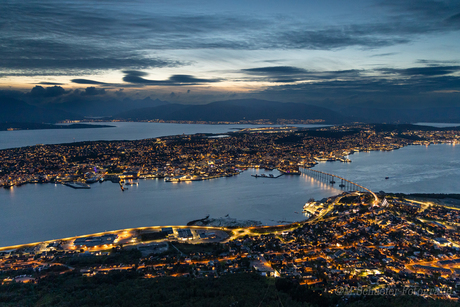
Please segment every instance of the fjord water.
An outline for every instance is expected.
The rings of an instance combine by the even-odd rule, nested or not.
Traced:
[[[348,156],[354,162],[350,163],[326,162],[320,163],[313,168],[317,170],[338,175],[364,186],[374,191],[410,193],[460,193],[460,147],[448,144],[439,144],[427,146],[408,146],[394,151],[384,152],[379,151],[369,152],[361,152]]]
[[[228,214],[232,218],[258,220],[268,225],[305,219],[301,213],[303,204],[311,197],[319,199],[342,192],[328,184],[318,182],[304,175],[296,176],[283,176],[277,179],[255,178],[249,175],[264,171],[248,170],[237,176],[233,177],[186,183],[169,183],[162,180],[141,180],[139,186],[131,186],[123,193],[117,184],[109,182],[93,184],[91,190],[75,190],[62,185],[46,184],[30,184],[10,189],[0,189],[0,246],[12,245],[125,228],[158,225],[180,225],[194,219],[202,218],[209,214],[213,217],[223,217]],[[376,191],[415,193],[460,193],[460,147],[451,145],[432,145],[428,146],[410,146],[391,152],[360,152],[349,156],[353,163],[327,162],[318,164],[315,169],[341,176]],[[7,148],[32,145],[38,143],[50,144],[76,141],[93,140],[138,139],[186,133],[226,133],[233,128],[256,127],[251,125],[197,125],[134,123],[106,123],[116,125],[118,128],[77,129],[71,130],[37,130],[0,132],[0,148]]]
[[[94,141],[103,140],[107,141],[116,140],[136,140],[175,135],[203,133],[224,133],[238,129],[246,128],[263,127],[268,125],[225,125],[191,124],[160,123],[138,122],[98,122],[94,125],[107,125],[115,127],[97,128],[67,129],[50,129],[28,130],[0,131],[0,149],[14,148],[28,146],[32,146],[38,144],[57,144],[87,141]],[[296,124],[291,126],[312,128],[330,126],[328,125],[304,125]],[[279,125],[270,125],[274,127],[279,127]]]
[[[75,190],[62,185],[46,184],[31,184],[7,190],[0,189],[0,246],[4,246],[124,228],[159,225],[182,225],[193,219],[202,218],[209,214],[213,217],[223,217],[228,214],[232,218],[258,220],[268,225],[305,219],[301,213],[303,205],[310,197],[319,199],[337,194],[341,191],[327,184],[318,182],[304,175],[296,176],[283,176],[276,179],[252,177],[249,175],[264,171],[250,169],[235,177],[224,178],[186,183],[169,183],[162,180],[140,180],[139,186],[129,186],[128,191],[122,192],[117,184],[109,182],[93,184],[91,190]],[[360,152],[349,156],[353,163],[327,162],[318,164],[315,169],[339,175],[376,191],[415,193],[459,193],[460,181],[460,147],[451,145],[432,145],[428,147],[422,146],[410,146],[390,152]]]
[[[192,220],[202,218],[209,214],[212,217],[223,217],[228,214],[231,218],[255,220],[270,224],[303,220],[302,209],[305,202],[311,197],[319,199],[341,192],[323,183],[314,182],[304,175],[300,176],[292,175],[275,179],[265,178],[255,178],[250,175],[264,171],[250,169],[237,176],[202,181],[175,183],[166,182],[161,179],[140,180],[139,185],[129,186],[127,191],[122,192],[118,184],[108,182],[92,184],[90,190],[77,190],[58,184],[31,184],[0,191],[0,246],[32,242],[125,228],[158,225],[183,225]],[[275,175],[280,174],[274,170]]]

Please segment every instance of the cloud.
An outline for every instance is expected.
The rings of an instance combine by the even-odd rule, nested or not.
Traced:
[[[444,61],[438,60],[432,60],[420,59],[416,61],[416,63],[423,64],[431,65],[432,66],[436,66],[442,64],[456,64],[460,63],[460,61],[456,60],[448,60]]]
[[[30,97],[35,98],[48,98],[57,97],[65,94],[69,92],[60,86],[56,86],[50,87],[45,88],[41,86],[35,86],[28,94]]]
[[[425,95],[442,92],[448,93],[460,90],[460,77],[447,74],[452,70],[444,68],[437,70],[432,70],[429,66],[426,70],[415,67],[404,70],[389,68],[381,69],[387,72],[393,71],[394,74],[375,75],[373,70],[363,71],[362,74],[353,78],[343,79],[318,79],[313,82],[279,85],[268,87],[262,94],[272,97],[272,99],[278,99],[283,96],[297,101],[308,99],[314,101],[321,99],[345,99],[349,100],[350,96],[370,99],[384,101],[390,97],[400,96],[416,100]]]
[[[277,100],[287,102],[291,101],[322,105],[329,107],[341,107],[359,104],[365,105],[371,101],[373,107],[385,107],[389,105],[396,107],[409,106],[414,107],[444,105],[460,105],[460,78],[458,74],[460,66],[454,65],[448,65],[432,64],[433,61],[427,61],[423,67],[410,67],[403,69],[388,67],[376,69],[332,71],[304,71],[292,69],[292,76],[300,82],[282,84],[274,83],[258,93],[252,93],[254,98]],[[251,69],[245,70],[251,73],[248,78],[263,78],[279,80],[275,72],[287,74],[290,70],[274,69],[268,67],[255,70]]]
[[[63,83],[49,82],[41,82],[37,84],[46,85],[63,85]]]
[[[178,84],[187,84],[206,83],[212,83],[222,81],[219,79],[211,79],[195,78],[194,76],[190,75],[173,75],[168,79],[172,82]]]
[[[243,69],[242,71],[249,74],[261,75],[286,75],[299,74],[303,74],[307,72],[305,69],[289,66],[273,66],[271,67],[263,67],[257,68]]]
[[[362,71],[358,70],[325,71],[311,71],[301,68],[289,66],[268,66],[270,67],[265,67],[242,69],[241,72],[251,76],[243,81],[263,81],[268,82],[289,83],[301,81],[322,80],[326,79],[347,78],[358,76]]]
[[[378,5],[379,7],[388,9],[396,16],[404,16],[407,18],[411,18],[422,20],[425,22],[438,21],[442,21],[452,16],[452,12],[456,12],[460,11],[460,4],[458,1],[442,0],[408,0],[404,1],[392,0],[382,0]]]
[[[46,0],[42,1],[30,1],[0,2],[0,10],[5,17],[0,25],[0,75],[82,75],[103,70],[137,70],[160,67],[177,67],[190,63],[152,55],[164,50],[217,49],[246,50],[287,49],[332,50],[350,47],[365,48],[376,48],[411,42],[426,34],[445,33],[459,30],[460,6],[457,1],[405,1],[393,0],[383,1],[375,7],[383,12],[379,21],[365,21],[350,23],[313,23],[301,18],[273,15],[212,12],[190,10],[185,13],[170,6],[168,11],[151,10],[148,2],[140,0],[134,6],[131,2],[121,1],[112,2],[102,1]],[[127,77],[137,83],[144,83],[141,79],[131,78],[137,76],[131,75]]]
[[[139,77],[148,76],[148,73],[140,71],[130,70],[126,70],[122,72],[126,74],[126,75],[135,76]]]
[[[448,75],[458,71],[460,71],[460,66],[432,66],[428,67],[415,67],[403,69],[397,69],[389,68],[377,69],[387,74],[398,74],[404,76],[435,76]]]
[[[92,80],[86,79],[73,79],[71,80],[73,83],[80,84],[89,84],[100,85],[105,84],[107,83]]]
[[[399,53],[393,52],[389,52],[391,53],[383,53],[371,55],[370,57],[383,57],[390,56],[398,54]]]
[[[101,89],[94,87],[87,87],[84,92],[81,92],[81,95],[84,96],[89,96],[102,95],[106,94],[106,93],[105,89]]]
[[[135,47],[137,38],[130,39],[126,38],[121,24],[116,20],[123,20],[114,6],[114,10],[99,10],[95,8],[90,10],[87,3],[80,3],[70,0],[57,1],[49,0],[37,2],[0,3],[0,11],[4,14],[6,22],[0,25],[0,70],[3,74],[31,76],[40,75],[81,75],[96,70],[114,70],[131,68],[138,69],[183,65],[181,63],[162,58],[149,56]]]
[[[154,80],[144,79],[143,76],[147,76],[148,74],[144,72],[140,71],[123,71],[125,74],[123,81],[136,84],[143,85],[152,85],[173,86],[194,85],[206,83],[212,83],[222,81],[219,79],[209,79],[197,78],[191,75],[173,75],[167,80]]]

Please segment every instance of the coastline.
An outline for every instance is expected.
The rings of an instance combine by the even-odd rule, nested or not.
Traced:
[[[114,128],[117,126],[105,125],[90,124],[80,123],[73,123],[69,125],[57,124],[30,123],[0,123],[0,131],[8,131],[31,130],[37,130],[60,129],[78,129],[101,128]]]

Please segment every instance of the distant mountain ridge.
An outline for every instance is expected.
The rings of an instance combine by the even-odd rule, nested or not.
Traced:
[[[173,120],[208,121],[230,121],[251,120],[266,119],[270,120],[285,119],[307,120],[310,119],[322,119],[329,123],[342,123],[347,119],[337,112],[321,107],[298,103],[285,103],[254,99],[242,99],[240,100],[230,100],[213,102],[208,104],[200,105],[186,105],[170,104],[157,107],[126,111],[115,115],[114,118],[128,120],[150,120],[154,119]]]
[[[39,107],[27,104],[26,102],[13,98],[0,99],[0,123],[9,123],[13,122],[22,123],[53,123],[67,119],[72,120],[78,120],[83,119],[83,116],[69,112],[50,108]]]
[[[92,97],[88,98],[84,97],[73,97],[64,103],[54,104],[57,109],[86,116],[103,117],[113,116],[113,115],[130,110],[159,106],[169,104],[169,102],[156,99],[154,100],[149,97],[142,99],[130,99],[132,98],[117,99],[111,98],[107,99],[103,99],[99,97]]]
[[[153,100],[149,97],[142,99],[134,99],[127,98],[120,100],[113,98],[107,98],[103,100],[93,97],[86,99],[79,96],[72,97],[63,103],[54,103],[34,105],[10,96],[0,96],[0,123],[53,123],[65,120],[82,120],[91,117],[110,117],[118,120],[141,121],[149,120],[182,121],[207,121],[211,122],[222,121],[236,122],[243,120],[255,120],[266,119],[272,121],[279,119],[294,120],[322,120],[328,124],[337,124],[357,122],[372,123],[403,123],[426,122],[443,122],[460,123],[460,107],[448,107],[417,109],[390,109],[361,106],[347,107],[340,110],[332,110],[327,108],[301,103],[290,103],[253,99],[226,100],[199,105],[175,104],[157,99]]]

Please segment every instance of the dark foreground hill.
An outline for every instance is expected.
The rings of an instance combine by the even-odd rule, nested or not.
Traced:
[[[240,273],[213,278],[194,279],[183,277],[162,277],[151,279],[145,279],[135,272],[112,272],[106,275],[98,275],[91,277],[84,277],[77,273],[70,273],[62,274],[50,272],[48,277],[42,278],[38,284],[27,284],[13,283],[0,285],[0,306],[141,306],[166,306],[170,307],[189,306],[210,306],[214,307],[227,306],[287,306],[291,307],[302,306],[317,306],[325,307],[332,306],[379,307],[398,306],[415,307],[438,306],[458,306],[455,302],[427,299],[414,295],[396,296],[340,296],[298,285],[295,281],[280,278],[276,279],[263,277],[259,275]]]

